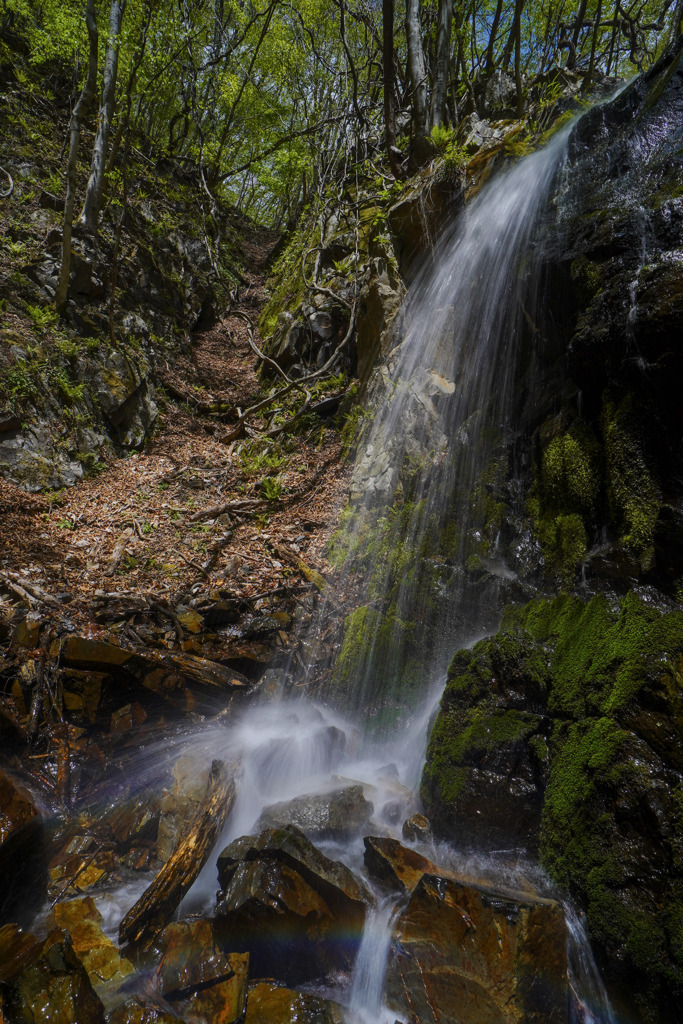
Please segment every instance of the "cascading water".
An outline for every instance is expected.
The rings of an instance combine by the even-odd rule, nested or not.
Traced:
[[[500,611],[500,585],[515,574],[498,556],[497,537],[504,524],[491,493],[517,424],[536,401],[541,387],[528,340],[539,336],[542,256],[534,239],[564,154],[565,133],[484,188],[442,239],[429,265],[417,276],[402,318],[400,339],[374,387],[379,403],[364,437],[353,480],[354,503],[335,542],[351,591],[359,575],[364,585],[355,587],[359,607],[347,618],[344,642],[320,703],[284,699],[251,707],[230,727],[214,725],[160,746],[156,763],[148,748],[139,784],[152,784],[155,773],[181,752],[208,766],[213,758],[242,761],[238,798],[221,844],[255,831],[264,809],[279,802],[326,793],[348,783],[359,784],[375,808],[370,830],[398,838],[402,821],[417,809],[416,789],[446,664],[453,652],[495,627]],[[327,990],[348,1007],[349,1024],[397,1020],[396,1012],[383,1009],[384,983],[397,901],[379,897],[367,917],[351,980],[330,981]],[[362,839],[323,837],[315,843],[363,875]],[[183,905],[182,913],[210,909],[215,891],[215,860],[213,856]],[[113,932],[118,914],[115,900],[108,901],[107,928]],[[583,973],[592,992],[600,979],[593,967]],[[473,586],[469,574],[474,562],[485,571]],[[581,955],[572,960],[581,974]],[[574,949],[581,947],[573,928]],[[337,704],[339,714],[324,704]]]
[[[352,482],[352,504],[332,550],[350,578],[362,578],[357,609],[347,622],[344,642],[327,692],[347,706],[362,706],[381,732],[391,730],[409,706],[419,703],[426,683],[442,674],[455,648],[494,629],[500,613],[500,585],[515,578],[515,570],[500,557],[497,538],[506,525],[493,493],[507,474],[510,447],[528,410],[535,407],[542,384],[533,347],[542,329],[542,252],[537,240],[540,219],[547,214],[549,189],[561,164],[568,132],[563,132],[546,148],[534,154],[484,188],[446,233],[412,286],[399,327],[400,340],[375,383],[376,407],[362,443]]]

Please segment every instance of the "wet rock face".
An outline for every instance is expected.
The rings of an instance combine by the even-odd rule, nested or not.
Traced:
[[[565,923],[562,908],[554,901],[517,894],[505,894],[428,873],[421,878],[396,926],[387,979],[388,1004],[414,1024],[545,1024],[566,1024],[568,1018],[568,990]]]
[[[365,865],[371,877],[387,888],[404,894],[413,892],[424,875],[438,872],[437,866],[416,851],[403,846],[395,839],[383,837],[364,837],[365,850],[364,859]]]
[[[104,1007],[94,992],[84,967],[74,952],[70,939],[66,933],[57,930],[50,933],[43,943],[37,945],[32,960],[5,989],[3,1011],[9,1021],[24,1024],[40,1024],[48,1020],[57,1024],[104,1024]]]
[[[348,970],[352,966],[364,920],[367,896],[362,886],[345,866],[326,857],[296,828],[266,830],[257,837],[241,837],[224,850],[218,861],[220,891],[216,911],[216,928],[225,949],[250,953],[252,976],[276,977],[292,985],[324,976],[340,969]]]
[[[101,917],[91,896],[59,903],[55,907],[53,913],[57,926],[69,933],[73,950],[85,969],[93,989],[105,1005],[114,997],[119,988],[134,971],[133,965],[127,960],[121,957],[116,946],[104,933],[101,927]]]
[[[370,819],[374,809],[372,802],[366,800],[361,785],[350,786],[327,793],[306,795],[265,808],[257,823],[257,829],[274,828],[282,828],[292,825],[313,836],[342,836],[360,832]]]
[[[212,921],[207,920],[170,924],[161,936],[162,959],[159,969],[159,990],[164,999],[176,1010],[200,1024],[233,1024],[244,1017],[247,995],[248,954],[224,954],[216,942]]]
[[[649,72],[639,77],[610,102],[595,106],[579,120],[569,139],[569,165],[557,199],[560,222],[549,245],[549,261],[555,261],[556,288],[548,294],[548,304],[561,328],[557,342],[563,379],[580,391],[580,401],[568,397],[563,415],[578,442],[583,428],[583,465],[591,464],[593,494],[548,489],[538,466],[537,495],[542,509],[534,527],[550,561],[575,556],[570,576],[600,538],[601,550],[588,559],[586,578],[599,586],[614,585],[622,592],[636,580],[646,580],[675,598],[683,571],[683,523],[680,516],[680,381],[683,371],[680,325],[683,321],[683,199],[681,195],[683,128],[683,50],[680,38]],[[537,436],[547,460],[549,434],[561,433],[546,422]]]
[[[473,652],[462,652],[455,657],[449,670],[449,680],[432,733],[423,777],[422,792],[427,812],[439,832],[448,835],[462,848],[495,849],[511,845],[534,850],[537,846],[546,773],[543,748],[529,741],[549,734],[549,718],[543,714],[548,674],[543,655],[527,640],[503,636],[478,644]]]
[[[566,596],[507,610],[503,632],[455,656],[429,744],[421,794],[437,832],[462,845],[517,844],[539,849],[543,866],[586,912],[589,934],[618,990],[629,992],[647,1021],[677,1021],[683,984],[678,925],[682,915],[683,867],[680,837],[683,778],[683,614],[677,609],[663,612],[631,594],[618,606],[601,596],[586,602]],[[520,764],[529,768],[534,785],[518,793],[513,783],[520,777]]]
[[[301,1024],[342,1024],[343,1020],[341,1009],[337,1004],[320,998],[304,994],[276,985],[271,982],[259,982],[250,986],[245,1024],[290,1024],[295,1021]]]
[[[0,770],[0,877],[3,881],[0,890],[0,923],[15,915],[25,916],[34,904],[38,905],[44,896],[46,881],[45,859],[42,848],[42,826],[40,817],[31,795],[8,775]]]

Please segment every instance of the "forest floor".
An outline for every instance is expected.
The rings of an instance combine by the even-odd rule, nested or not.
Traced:
[[[208,329],[195,334],[190,352],[162,375],[165,386],[156,433],[143,450],[124,457],[110,457],[101,473],[68,489],[45,495],[31,495],[0,479],[0,574],[4,575],[3,591],[16,600],[11,583],[39,597],[44,592],[61,604],[76,628],[93,621],[93,610],[111,600],[152,595],[175,607],[189,602],[196,594],[231,597],[250,610],[266,610],[282,598],[296,598],[313,587],[305,566],[326,572],[324,546],[344,489],[346,476],[340,432],[326,419],[311,415],[298,430],[267,439],[258,435],[268,424],[256,417],[249,420],[243,436],[230,440],[234,425],[204,411],[210,404],[243,409],[264,397],[264,385],[257,373],[257,358],[249,343],[246,315],[255,324],[264,301],[265,268],[277,238],[263,230],[244,243],[247,260],[246,282],[233,309]],[[188,617],[185,627],[166,635],[165,646],[194,650],[213,637],[202,637],[202,624]]]

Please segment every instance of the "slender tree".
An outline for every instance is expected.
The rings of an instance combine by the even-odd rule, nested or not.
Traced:
[[[427,72],[423,46],[420,15],[420,0],[406,0],[406,33],[408,56],[408,72],[412,110],[414,154],[419,162],[429,150],[426,140],[427,130]]]
[[[125,0],[111,0],[108,35],[103,75],[102,94],[97,131],[93,148],[91,171],[87,187],[84,205],[79,221],[87,231],[93,232],[97,230],[102,196],[107,148],[114,109],[121,28],[125,7]]]
[[[431,123],[432,127],[441,125],[445,115],[448,84],[450,68],[450,53],[453,10],[453,0],[439,0],[434,81],[432,94],[431,115]]]
[[[383,0],[383,76],[385,144],[389,163],[393,174],[398,179],[401,175],[400,169],[397,157],[396,142],[394,91],[394,0]]]
[[[62,256],[59,276],[55,299],[55,305],[60,317],[64,313],[68,296],[72,231],[75,201],[77,157],[83,120],[86,116],[95,94],[98,68],[98,35],[95,6],[95,0],[87,0],[85,18],[89,43],[88,69],[82,91],[72,113],[67,171],[67,189],[65,201],[62,242]]]

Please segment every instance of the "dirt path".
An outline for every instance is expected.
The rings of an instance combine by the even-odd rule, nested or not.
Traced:
[[[158,430],[142,452],[110,460],[100,475],[50,497],[29,495],[0,480],[0,512],[4,524],[0,538],[0,569],[9,569],[59,599],[75,618],[91,618],[92,609],[114,594],[151,594],[178,602],[199,591],[224,591],[251,604],[310,585],[282,556],[283,545],[310,565],[324,571],[324,544],[344,483],[339,432],[326,420],[312,416],[302,431],[261,441],[254,433],[229,441],[234,415],[222,420],[203,411],[207,402],[243,409],[263,395],[245,321],[233,312],[194,337],[191,352],[163,376],[168,396],[161,400]],[[264,234],[247,245],[250,264],[236,308],[256,320],[263,302],[264,266],[275,239]],[[254,420],[253,427],[264,429],[265,421]]]

